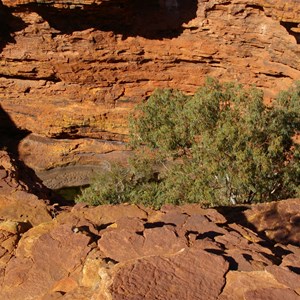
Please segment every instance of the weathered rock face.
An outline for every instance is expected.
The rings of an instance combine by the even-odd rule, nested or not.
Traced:
[[[69,299],[78,300],[89,299],[106,300],[135,299],[160,300],[181,299],[239,300],[248,299],[300,299],[300,281],[299,240],[282,239],[283,244],[276,243],[276,237],[268,239],[262,232],[251,231],[250,227],[259,228],[263,216],[267,219],[271,204],[242,208],[236,207],[234,224],[230,216],[224,215],[213,209],[203,209],[196,205],[187,205],[180,207],[167,206],[158,211],[130,205],[87,207],[82,203],[73,207],[71,211],[59,212],[52,221],[40,223],[28,228],[19,222],[7,221],[0,222],[0,298],[16,300],[23,299]],[[284,212],[286,208],[296,219],[300,217],[296,204],[299,205],[300,199],[291,199],[279,202],[278,214],[269,223],[265,220],[264,227],[272,226],[275,219],[288,229],[292,226],[299,231],[299,224],[295,224]],[[259,211],[261,219],[249,218],[253,211]],[[247,227],[240,225],[246,220]]]
[[[6,151],[1,150],[0,153],[0,282],[5,272],[6,265],[14,255],[14,252],[23,233],[32,227],[45,222],[52,221],[50,205],[45,204],[49,195],[42,184],[37,181],[33,173],[25,167],[22,170],[22,164],[11,158]]]
[[[21,169],[17,167],[17,162],[9,156],[7,152],[0,150],[0,220],[18,222],[26,227],[39,224],[44,222],[51,221],[52,219],[49,207],[45,203],[49,196],[48,192],[43,192],[45,187],[39,182],[38,182],[36,177],[26,169]]]
[[[91,165],[100,168],[104,161],[127,158],[122,142],[126,141],[128,114],[136,103],[141,101],[157,87],[179,88],[188,93],[194,92],[207,76],[214,76],[222,80],[235,80],[247,84],[255,84],[265,90],[267,97],[271,97],[279,90],[287,88],[295,80],[300,78],[300,4],[299,0],[214,1],[200,0],[153,0],[137,1],[133,0],[87,1],[58,1],[2,0],[0,7],[0,25],[2,29],[0,35],[0,95],[2,108],[9,114],[16,126],[33,132],[20,145],[21,157],[47,181],[49,186],[56,187],[60,184],[71,185],[75,182],[85,182],[88,172],[84,172],[70,183],[61,178],[73,177],[76,171],[64,168],[71,164],[84,166],[89,170]],[[64,167],[50,173],[46,170],[60,167]],[[91,144],[98,145],[96,152]]]

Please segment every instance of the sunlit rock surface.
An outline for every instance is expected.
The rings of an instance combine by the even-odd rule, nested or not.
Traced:
[[[238,81],[247,85],[254,84],[264,89],[267,98],[273,97],[278,91],[289,87],[293,81],[300,78],[300,0],[213,1],[182,0],[166,1],[162,0],[58,1],[20,1],[4,0],[0,4],[0,94],[2,109],[9,114],[16,127],[33,132],[21,142],[19,151],[22,159],[38,173],[48,186],[55,188],[88,181],[95,168],[101,171],[104,163],[114,161],[125,161],[128,153],[124,145],[128,131],[127,117],[134,105],[144,100],[156,88],[178,88],[191,94],[203,83],[206,76],[214,76],[223,81]],[[82,173],[76,177],[76,166],[83,166]],[[66,181],[68,177],[74,179],[70,182]]]
[[[246,216],[251,207],[232,208],[235,213],[235,221],[221,211],[201,209],[198,205],[187,205],[183,207],[165,207],[158,211],[130,205],[89,207],[79,204],[70,211],[57,212],[54,220],[31,227],[21,227],[21,223],[10,221],[0,222],[0,266],[0,297],[4,299],[122,299],[217,299],[267,299],[271,295],[273,299],[300,299],[299,252],[300,240],[286,238],[279,243],[254,229],[261,223],[248,222]],[[279,202],[283,208],[300,200],[294,199]],[[261,214],[268,215],[268,204],[259,206]],[[288,231],[291,223],[287,218],[284,225]],[[300,218],[298,210],[293,212],[294,216]],[[282,220],[285,215],[273,217]],[[299,229],[300,225],[292,225]],[[212,221],[217,218],[220,222]]]

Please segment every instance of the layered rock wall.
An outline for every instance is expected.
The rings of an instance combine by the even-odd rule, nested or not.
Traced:
[[[155,88],[162,87],[178,88],[188,93],[194,92],[207,76],[214,76],[223,81],[235,80],[245,84],[254,84],[264,89],[268,98],[274,96],[279,90],[288,88],[293,81],[300,78],[300,0],[279,1],[265,0],[214,1],[192,0],[163,1],[153,0],[142,1],[130,0],[90,1],[21,1],[3,0],[0,6],[1,23],[0,46],[0,97],[2,109],[8,113],[16,127],[32,132],[19,145],[20,156],[30,166],[51,186],[80,184],[86,181],[88,171],[67,184],[66,179],[76,172],[76,165],[85,166],[89,171],[91,166],[101,169],[103,164],[112,160],[126,160],[128,153],[126,148],[127,118],[134,105],[148,97]],[[59,171],[62,175],[56,180]]]

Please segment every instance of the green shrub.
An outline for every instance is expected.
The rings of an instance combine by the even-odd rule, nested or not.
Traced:
[[[245,89],[240,85],[232,83],[222,84],[213,79],[209,79],[192,97],[175,90],[158,90],[144,103],[138,106],[130,120],[131,144],[136,153],[127,167],[115,166],[105,174],[101,174],[89,188],[85,190],[78,201],[85,201],[94,204],[127,202],[140,203],[157,208],[166,203],[180,204],[185,203],[200,203],[204,206],[212,206],[271,201],[300,195],[300,146],[292,139],[300,131],[300,83],[286,91],[280,93],[270,106],[263,105],[263,92],[255,88]]]
[[[83,189],[81,195],[76,198],[76,202],[87,202],[92,205],[111,204],[130,203],[143,204],[147,206],[151,203],[151,207],[158,208],[162,205],[159,195],[161,192],[159,176],[163,173],[157,170],[157,165],[159,164],[159,160],[155,157],[150,158],[145,156],[147,155],[142,151],[137,151],[137,154],[133,156],[133,158],[129,160],[129,165],[125,166],[120,164],[112,164],[107,163],[106,171],[97,175],[92,182],[90,187]]]

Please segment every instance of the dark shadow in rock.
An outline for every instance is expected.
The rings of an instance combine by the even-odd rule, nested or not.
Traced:
[[[120,34],[125,38],[132,36],[141,36],[150,39],[170,39],[178,36],[183,32],[184,28],[183,24],[188,22],[196,17],[198,2],[197,0],[126,0],[114,0],[110,1],[104,1],[98,5],[87,5],[75,8],[56,8],[50,5],[42,4],[29,4],[22,7],[36,12],[45,20],[49,23],[51,27],[57,30],[62,34],[70,34],[76,31],[80,31],[92,28],[103,31],[112,31],[116,34]]]
[[[1,53],[5,46],[9,43],[15,43],[15,40],[13,36],[14,32],[16,32],[26,28],[27,24],[21,19],[12,15],[12,9],[10,9],[2,4],[1,0],[0,1],[0,53]]]
[[[145,229],[149,229],[162,227],[168,225],[176,227],[176,224],[172,223],[156,222],[151,223],[149,222],[150,223],[145,223],[144,226]]]
[[[28,188],[28,192],[33,194],[42,199],[48,199],[52,203],[58,202],[58,199],[54,193],[46,187],[44,186],[42,182],[37,176],[33,170],[24,164],[24,162],[19,159],[18,148],[20,141],[28,135],[30,131],[23,129],[19,129],[15,124],[6,111],[5,111],[0,104],[0,148],[8,152],[13,160],[18,171],[18,180],[25,183]]]
[[[300,31],[294,31],[294,28],[299,29],[299,26],[300,24],[291,22],[286,22],[280,21],[280,25],[282,25],[288,32],[291,35],[295,38],[297,44],[300,44]]]
[[[275,243],[287,244],[291,244],[296,246],[300,246],[300,242],[297,238],[297,233],[300,232],[300,225],[299,218],[289,212],[281,210],[279,213],[278,208],[278,202],[272,202],[274,203],[265,204],[269,206],[261,206],[261,210],[255,213],[258,215],[259,213],[259,221],[258,219],[252,223],[248,221],[245,215],[245,211],[252,208],[249,206],[223,207],[216,208],[218,212],[222,214],[227,220],[227,224],[236,223],[243,226],[248,228],[257,233],[260,238],[264,240],[258,244],[269,248],[273,251]],[[264,224],[263,229],[258,231],[257,226],[260,224]],[[272,253],[276,254],[275,252]]]
[[[293,253],[292,251],[285,249],[278,245],[276,245],[276,246],[272,248],[272,252],[278,257],[282,257],[281,258],[289,254]]]
[[[102,259],[104,260],[103,261],[107,264],[111,263],[111,264],[115,265],[119,263],[119,262],[111,258],[107,257],[106,257]]]
[[[250,207],[250,205],[240,205],[238,206],[224,206],[216,207],[215,209],[226,218],[227,222],[223,225],[225,226],[229,224],[235,223],[241,225],[250,229],[255,232],[257,232],[256,227],[247,220],[244,214],[244,211],[248,210]]]
[[[287,266],[288,269],[295,273],[300,275],[300,268],[298,267],[291,266]]]
[[[281,261],[282,263],[282,258],[280,257],[278,257],[273,253],[273,255],[263,252],[258,252],[259,254],[263,256],[269,260],[275,265],[280,265]],[[273,252],[272,249],[273,250],[271,246],[269,249]]]
[[[1,137],[0,142],[0,146],[1,148],[6,150],[10,153],[16,156],[18,155],[18,146],[19,142],[29,134],[30,134],[30,131],[17,128],[15,124],[12,120],[7,112],[3,109],[1,105],[0,106],[0,135]]]
[[[209,231],[202,234],[199,234],[196,238],[196,240],[200,240],[203,239],[208,238],[212,240],[214,240],[214,238],[218,236],[222,236],[224,234],[217,232],[213,231]]]
[[[95,229],[99,231],[104,230],[111,225],[115,223],[109,222],[111,223],[100,224],[102,225],[96,226],[95,225]]]
[[[82,233],[89,237],[90,237],[91,241],[90,239],[89,245],[90,244],[94,242],[97,242],[100,238],[101,237],[95,234],[96,233],[91,232],[90,228],[87,226],[83,225],[83,226],[74,227],[73,230],[73,231],[77,233],[78,232]]]
[[[242,253],[242,255],[245,259],[245,260],[249,261],[253,261],[253,257],[252,256],[248,254]]]
[[[222,250],[214,249],[205,249],[206,252],[207,250],[207,252],[221,256],[223,256],[223,257],[229,264],[229,269],[234,271],[237,270],[238,270],[238,263],[234,260],[235,259],[225,254]]]

